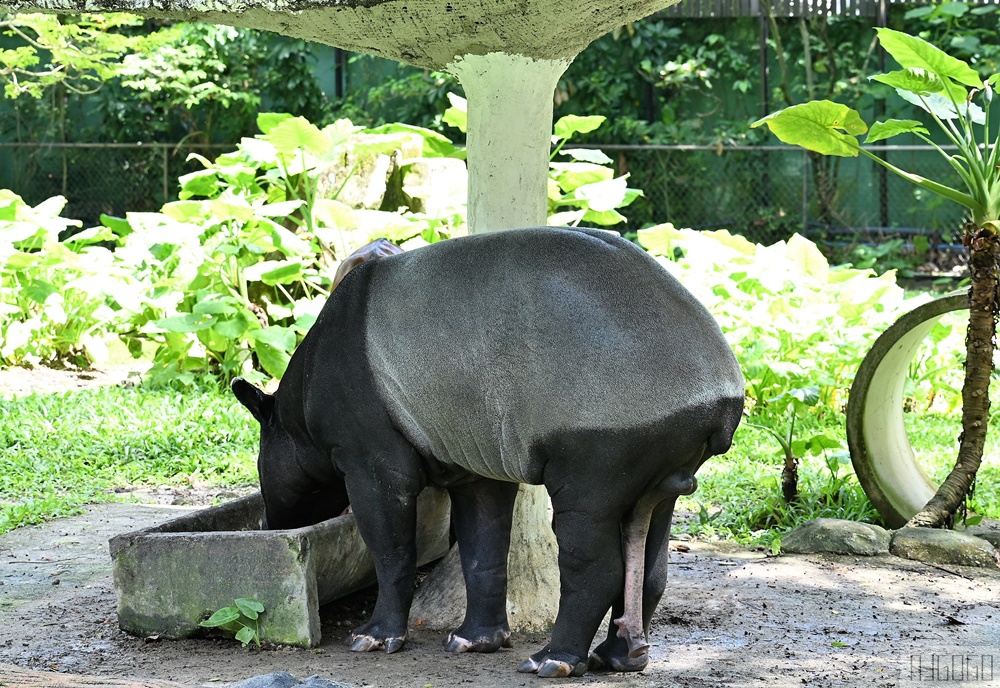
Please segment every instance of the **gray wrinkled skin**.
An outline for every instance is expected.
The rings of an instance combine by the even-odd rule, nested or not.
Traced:
[[[742,414],[745,383],[731,350],[710,313],[653,259],[625,240],[601,231],[536,228],[454,239],[406,253],[372,258],[349,271],[293,357],[275,395],[270,396],[237,379],[233,391],[261,424],[259,471],[268,527],[304,526],[338,514],[350,503],[376,568],[380,591],[371,619],[350,638],[352,650],[398,652],[405,644],[415,569],[416,496],[430,483],[448,488],[468,595],[466,619],[444,642],[450,652],[491,652],[511,645],[506,610],[506,562],[517,483],[543,484],[552,499],[553,526],[559,545],[560,607],[549,644],[517,667],[544,677],[578,676],[589,670],[640,671],[648,664],[647,627],[666,585],[668,535],[675,499],[696,489],[695,472],[708,457],[727,452]],[[613,616],[606,638],[587,656],[603,615],[611,608]]]

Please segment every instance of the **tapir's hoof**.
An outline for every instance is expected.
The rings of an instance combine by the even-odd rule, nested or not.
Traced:
[[[591,654],[587,664],[587,671],[599,672],[608,671],[642,671],[649,663],[649,653],[644,653],[639,657],[630,657],[624,654],[620,655],[609,654],[601,651],[600,646]]]
[[[544,650],[528,658],[519,664],[517,671],[523,673],[535,673],[540,677],[544,678],[579,677],[584,675],[587,669],[587,662],[574,659],[564,653],[552,653],[552,656]]]
[[[645,636],[641,629],[635,630],[626,618],[622,617],[613,621],[619,628],[617,636],[626,640],[628,648],[628,657],[633,659],[642,657],[648,654],[649,645],[646,641]]]
[[[444,642],[446,651],[457,653],[469,652],[492,653],[502,648],[509,648],[513,647],[510,637],[510,631],[505,629],[499,629],[490,635],[482,634],[472,640],[466,638],[459,628],[448,634]]]
[[[358,635],[352,634],[348,639],[351,651],[358,652],[367,652],[380,650],[384,649],[388,653],[393,653],[402,649],[406,641],[406,637],[377,638],[367,635]]]

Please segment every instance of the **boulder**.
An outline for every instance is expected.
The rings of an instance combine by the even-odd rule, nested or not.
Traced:
[[[890,553],[901,557],[933,564],[958,565],[994,568],[1000,567],[1000,555],[995,547],[988,541],[978,537],[949,530],[925,528],[902,528],[893,535],[890,545]]]
[[[964,531],[960,531],[972,536],[985,540],[991,543],[995,548],[1000,549],[1000,530],[990,529],[979,526],[975,526]]]
[[[821,518],[808,521],[791,532],[782,539],[781,551],[792,553],[818,553],[822,552],[871,556],[889,553],[890,533],[879,526],[840,519]]]

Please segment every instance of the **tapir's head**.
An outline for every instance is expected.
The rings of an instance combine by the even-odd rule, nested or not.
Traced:
[[[234,394],[260,424],[260,447],[258,459],[258,472],[265,509],[263,528],[268,529],[281,529],[305,527],[339,515],[348,507],[348,499],[343,478],[336,473],[331,463],[331,457],[325,456],[310,442],[297,439],[282,424],[276,396],[267,394],[242,378],[236,378],[231,385]]]

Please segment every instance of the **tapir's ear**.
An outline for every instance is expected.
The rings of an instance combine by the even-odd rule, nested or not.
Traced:
[[[269,420],[273,410],[274,400],[273,396],[267,394],[242,378],[236,377],[231,384],[231,389],[237,398],[251,413],[256,420],[263,425]]]

